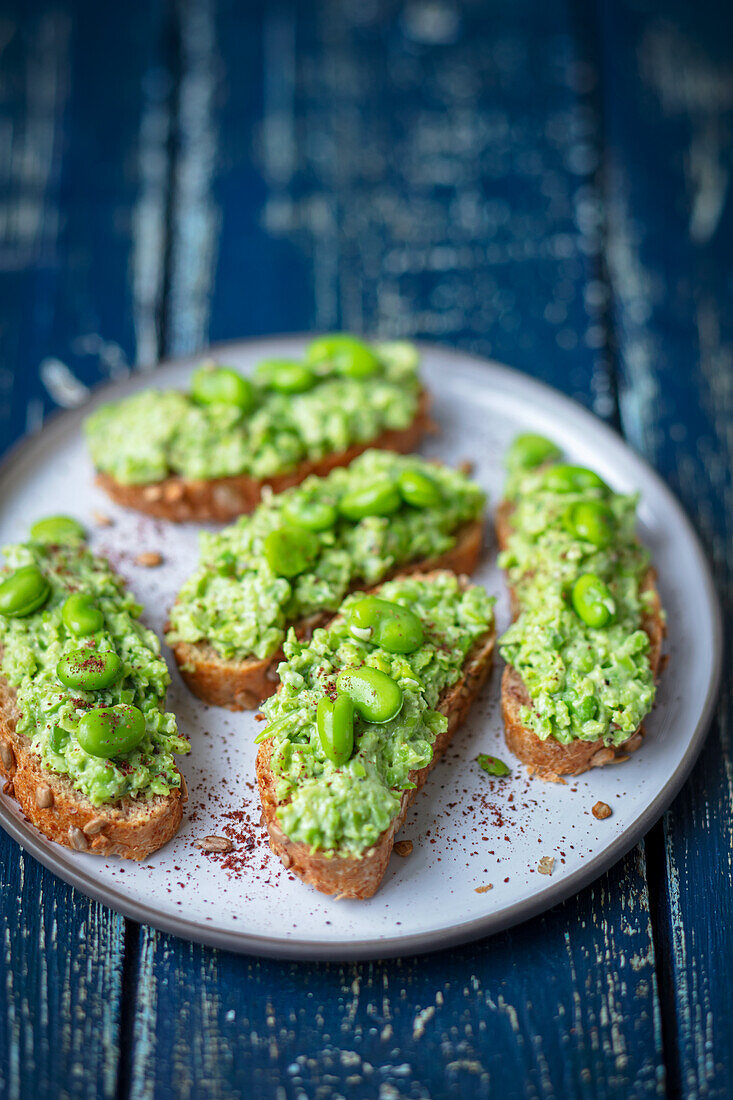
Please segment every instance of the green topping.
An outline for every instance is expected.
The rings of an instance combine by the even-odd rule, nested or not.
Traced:
[[[440,489],[435,479],[421,470],[413,468],[408,468],[401,472],[398,481],[398,488],[403,500],[414,507],[423,508],[439,506],[441,499]]]
[[[411,653],[423,643],[424,635],[419,618],[409,609],[373,596],[366,596],[351,607],[347,622],[348,628],[352,636],[364,641],[370,641],[392,653]]]
[[[568,507],[564,513],[563,518],[566,527],[570,533],[579,539],[585,540],[600,548],[607,547],[612,540],[614,523],[613,513],[607,505],[597,501],[581,501]]]
[[[560,449],[550,440],[540,435],[532,433],[525,433],[517,436],[509,448],[505,457],[506,468],[511,472],[522,471],[532,469],[546,462],[557,460],[561,455]]]
[[[115,758],[130,752],[138,746],[145,736],[146,724],[145,716],[139,708],[129,705],[119,704],[114,706],[102,707],[87,712],[80,721],[77,733],[78,740],[83,749],[92,756],[105,759]]]
[[[436,710],[441,694],[459,679],[468,652],[493,624],[492,600],[480,586],[461,591],[457,577],[443,572],[428,579],[404,578],[383,584],[379,597],[409,609],[420,621],[425,641],[410,654],[397,654],[351,635],[347,625],[353,606],[365,597],[357,592],[345,599],[340,616],[326,629],[316,629],[310,642],[299,642],[292,630],[284,643],[285,661],[279,666],[282,689],[263,704],[272,743],[271,764],[275,778],[279,823],[288,837],[312,848],[358,855],[375,842],[399,813],[403,791],[414,786],[409,773],[426,766],[432,760],[434,740],[447,728],[447,718]],[[344,762],[336,764],[322,743],[318,716],[328,710],[327,703],[347,685],[356,692],[356,674],[361,677],[353,731],[354,745]],[[384,716],[395,706],[396,692],[400,693],[400,710],[387,721]],[[376,707],[377,720],[364,717],[366,707]],[[364,674],[379,673],[370,684]]]
[[[48,770],[64,775],[96,806],[117,801],[122,798],[162,796],[181,784],[172,754],[188,751],[188,742],[177,733],[174,716],[163,709],[170,677],[156,636],[139,622],[140,607],[105,560],[94,557],[83,543],[69,546],[33,541],[4,548],[9,568],[41,577],[45,592],[44,603],[21,618],[0,618],[0,673],[16,691],[18,713],[17,732],[30,738],[32,749]],[[133,747],[116,747],[114,762],[89,749],[84,732],[99,708],[134,707],[143,715],[143,733]]]
[[[326,695],[318,701],[316,714],[318,732],[322,749],[328,759],[337,766],[344,764],[349,760],[354,748],[354,705],[349,695],[338,694],[333,702]]]
[[[293,524],[317,532],[327,530],[335,526],[338,512],[335,506],[327,500],[319,499],[317,495],[309,496],[298,494],[289,498],[283,509],[284,517]]]
[[[281,359],[269,359],[259,364],[255,372],[255,380],[266,388],[282,393],[291,394],[303,393],[312,388],[317,382],[317,378],[314,372],[307,366],[297,361]]]
[[[325,478],[310,477],[300,486],[263,501],[252,515],[243,517],[219,533],[201,535],[201,564],[184,586],[170,614],[169,644],[207,642],[225,659],[243,659],[248,656],[268,657],[280,647],[290,624],[319,613],[336,612],[348,591],[358,585],[369,587],[379,583],[390,572],[409,562],[438,557],[454,546],[459,528],[481,516],[485,498],[481,489],[460,472],[389,452],[367,451],[347,468],[338,468]],[[390,517],[370,515],[354,521],[336,513],[338,503],[346,495],[379,481],[395,484],[405,468],[425,469],[440,487],[441,501],[437,508],[418,509],[402,503]],[[289,578],[281,575],[265,557],[264,544],[269,535],[298,518],[300,531],[309,526],[303,520],[305,511],[318,518],[318,555],[305,570]],[[331,528],[321,527],[327,514],[334,518]]]
[[[246,413],[253,408],[255,400],[252,383],[231,368],[218,367],[213,364],[205,364],[194,373],[191,383],[191,399],[203,405],[218,405],[231,406]]]
[[[104,617],[94,600],[88,593],[73,593],[63,604],[61,612],[63,623],[72,634],[82,636],[93,634],[102,629],[104,622]]]
[[[542,478],[543,488],[556,493],[581,493],[589,489],[595,489],[609,491],[608,486],[595,472],[581,466],[557,464],[547,468]]]
[[[94,465],[123,484],[155,483],[174,473],[191,479],[208,479],[245,474],[262,480],[289,471],[303,461],[345,451],[352,445],[364,445],[386,430],[407,428],[416,415],[420,389],[417,355],[407,356],[403,345],[378,345],[370,349],[349,337],[348,349],[304,363],[267,360],[249,380],[229,368],[208,365],[193,375],[191,392],[145,390],[121,401],[103,405],[87,419],[85,429]],[[366,359],[377,368],[367,376],[355,366]]]
[[[511,770],[506,763],[495,757],[484,753],[480,753],[477,758],[477,762],[482,769],[488,774],[495,777],[505,777],[511,775]]]
[[[109,687],[120,678],[124,670],[123,664],[115,653],[110,651],[96,652],[92,642],[88,648],[68,652],[57,663],[57,675],[62,684],[70,688],[94,691]]]
[[[314,365],[326,364],[338,374],[348,377],[358,379],[370,378],[381,370],[380,359],[366,344],[349,335],[335,334],[318,338],[311,343],[307,350],[307,361]]]
[[[355,669],[348,669],[341,672],[336,681],[337,690],[350,697],[358,714],[369,722],[380,724],[388,722],[398,715],[403,705],[403,695],[400,686],[388,675],[377,668],[365,667]]]
[[[390,516],[400,508],[402,501],[398,488],[388,478],[374,481],[344,494],[339,501],[339,510],[342,515],[351,520],[356,521],[372,516]]]
[[[0,616],[8,618],[21,618],[29,615],[44,605],[48,599],[51,590],[47,580],[35,565],[28,565],[18,569],[5,578],[0,585]]]
[[[641,626],[649,598],[642,589],[650,558],[635,536],[636,497],[613,493],[595,472],[571,465],[557,465],[524,472],[512,477],[511,537],[499,560],[518,599],[521,613],[500,641],[502,657],[520,674],[533,704],[522,709],[521,718],[542,740],[551,736],[564,745],[578,739],[620,745],[632,735],[652,706],[655,687],[649,661],[649,638]]]
[[[71,544],[85,541],[86,533],[82,525],[73,518],[63,515],[49,517],[36,521],[30,529],[31,538],[40,542],[56,544]]]
[[[305,571],[317,558],[320,546],[318,538],[312,533],[304,528],[284,527],[273,531],[264,539],[263,550],[266,561],[274,574],[281,577],[292,578]]]
[[[595,628],[605,627],[614,616],[615,606],[609,587],[594,573],[584,573],[576,580],[572,588],[571,598],[574,609],[582,621],[589,626]]]

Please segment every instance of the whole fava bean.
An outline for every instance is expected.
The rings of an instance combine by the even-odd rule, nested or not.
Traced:
[[[259,364],[255,372],[255,379],[267,388],[286,394],[296,394],[308,391],[316,384],[316,377],[314,373],[308,366],[295,360],[277,359],[269,359]]]
[[[317,726],[321,745],[326,756],[335,764],[339,766],[347,762],[352,754],[354,746],[354,706],[350,696],[343,694],[338,694],[335,700],[325,697],[320,700],[317,707]]]
[[[558,459],[562,452],[552,441],[538,434],[532,433],[524,433],[519,435],[514,439],[505,456],[505,465],[510,470],[527,470],[535,468],[545,462]]]
[[[398,510],[402,502],[400,493],[396,485],[388,479],[383,479],[351,491],[342,496],[338,506],[340,513],[350,520],[357,522],[362,519],[372,516],[389,516]]]
[[[566,528],[570,533],[600,548],[607,546],[613,537],[614,517],[611,509],[601,502],[592,501],[574,503],[564,512],[563,521]]]
[[[0,614],[10,618],[24,617],[41,608],[47,601],[51,592],[50,584],[41,571],[34,565],[28,565],[15,570],[0,583]]]
[[[428,508],[438,506],[442,499],[442,493],[436,480],[419,469],[407,469],[402,471],[398,478],[398,489],[404,501],[410,505],[419,508]]]
[[[412,653],[421,646],[424,640],[424,633],[420,619],[409,608],[372,596],[366,596],[351,606],[347,621],[347,627],[352,636],[363,640],[367,640],[391,653]]]
[[[362,668],[343,670],[337,678],[336,685],[339,692],[348,695],[351,699],[357,712],[369,722],[380,724],[388,722],[399,714],[403,703],[402,689],[390,676],[375,668],[363,665]]]
[[[58,678],[65,686],[73,689],[93,691],[110,687],[122,676],[124,665],[115,652],[95,652],[88,649],[80,649],[67,654],[59,660],[56,670]]]
[[[381,363],[377,355],[363,342],[348,334],[334,334],[318,338],[309,345],[306,355],[308,362],[314,364],[329,363],[335,372],[344,376],[354,378],[367,378],[380,371]]]
[[[78,592],[69,596],[63,604],[61,612],[62,620],[69,631],[76,636],[85,636],[93,634],[102,629],[104,622],[103,614],[96,604],[93,597],[89,593]]]
[[[592,628],[602,628],[609,624],[613,617],[614,611],[614,602],[609,589],[606,585],[596,574],[587,573],[580,576],[574,583],[571,594],[571,602],[576,613],[583,622]]]
[[[84,527],[77,521],[71,517],[63,515],[57,515],[44,518],[35,522],[30,529],[31,538],[36,541],[48,544],[63,545],[72,545],[85,540],[86,534]]]
[[[118,704],[113,706],[96,708],[85,713],[79,723],[77,730],[77,738],[82,748],[89,754],[99,758],[110,759],[133,750],[144,738],[146,730],[145,716],[137,707],[125,704]]]
[[[327,501],[318,499],[314,497],[297,496],[283,506],[283,513],[286,519],[291,523],[309,530],[318,532],[333,529],[337,519],[337,511],[334,505]]]
[[[306,570],[318,557],[320,546],[318,538],[310,531],[302,527],[290,526],[277,529],[269,533],[264,542],[264,555],[273,572],[277,575],[288,578],[294,577]]]
[[[231,368],[204,365],[194,373],[191,383],[191,398],[201,404],[221,404],[234,406],[247,413],[254,405],[254,390],[250,381]]]
[[[546,488],[556,492],[581,492],[588,489],[600,489],[608,492],[608,486],[594,471],[577,465],[558,464],[549,467],[545,472],[543,478],[543,484]]]

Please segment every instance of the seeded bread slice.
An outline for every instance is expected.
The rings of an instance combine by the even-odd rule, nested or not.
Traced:
[[[399,813],[375,844],[358,857],[333,855],[310,849],[307,845],[290,841],[280,827],[276,814],[278,806],[274,775],[271,768],[272,741],[265,741],[259,748],[257,758],[257,776],[265,824],[268,830],[270,847],[290,871],[321,892],[342,898],[365,899],[374,895],[384,877],[397,833],[403,824],[409,807],[424,784],[433,766],[443,754],[466,717],[490,671],[496,635],[493,629],[477,640],[466,659],[461,678],[443,693],[437,709],[449,718],[448,728],[434,742],[432,760],[423,768],[409,772],[409,778],[416,788],[403,792]],[[468,578],[460,577],[462,589],[469,586]],[[421,579],[428,580],[434,573],[416,574]]]
[[[254,709],[265,699],[274,693],[278,686],[277,666],[283,658],[282,647],[267,659],[249,658],[242,661],[224,660],[213,647],[204,643],[177,643],[172,649],[183,680],[193,693],[207,703],[233,710]],[[397,567],[390,575],[420,573],[437,569],[447,569],[455,573],[470,574],[477,568],[482,548],[483,524],[480,519],[466,524],[459,530],[455,545],[439,557]],[[309,637],[313,630],[330,620],[332,613],[312,616],[294,625],[299,638]]]
[[[178,830],[182,817],[182,807],[187,798],[185,783],[165,796],[155,796],[149,799],[124,798],[113,804],[94,806],[76,789],[68,778],[44,768],[40,759],[32,750],[30,740],[15,729],[18,716],[15,692],[4,678],[0,678],[0,773],[6,780],[3,793],[15,797],[25,815],[46,837],[69,848],[94,854],[142,860],[168,842]]]
[[[130,485],[119,482],[107,473],[97,472],[96,483],[118,504],[155,517],[177,522],[230,521],[238,516],[253,511],[260,501],[263,489],[268,486],[276,494],[299,484],[311,475],[324,476],[336,467],[347,466],[365,451],[372,448],[403,453],[413,451],[430,426],[428,393],[423,390],[420,394],[415,417],[405,429],[387,429],[369,442],[354,444],[344,451],[331,453],[318,460],[304,460],[289,472],[263,479],[245,475],[199,480],[174,475],[155,483],[143,485]]]
[[[521,721],[521,708],[532,705],[528,691],[518,672],[512,666],[505,666],[502,678],[502,709],[507,747],[528,767],[531,773],[550,781],[557,780],[564,775],[579,775],[591,768],[625,760],[641,746],[645,731],[642,723],[628,740],[616,747],[604,745],[603,740],[589,741],[577,740],[565,745],[550,736],[545,741]],[[662,659],[661,651],[665,628],[660,597],[656,587],[654,569],[649,569],[642,582],[642,590],[653,594],[650,608],[643,615],[642,626],[650,639],[649,662],[656,679],[661,671]],[[497,509],[495,525],[499,549],[505,549],[511,534],[512,503],[504,500]],[[516,594],[510,586],[509,590],[513,617],[517,617],[520,610]]]

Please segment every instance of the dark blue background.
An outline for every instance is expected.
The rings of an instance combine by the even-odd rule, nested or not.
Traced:
[[[217,340],[273,331],[333,328],[416,335],[489,354],[572,393],[621,430],[679,492],[712,556],[722,597],[730,611],[733,363],[732,242],[733,7],[708,0],[696,3],[434,0],[243,3],[232,0],[128,0],[118,6],[83,0],[5,0],[0,15],[0,422],[3,446],[39,426],[45,413],[103,377]],[[125,921],[61,884],[0,835],[3,962],[0,1008],[0,1095],[10,1097],[465,1097],[729,1097],[733,1092],[733,776],[729,677],[702,760],[672,809],[639,847],[590,889],[540,919],[481,943],[420,959],[344,966],[262,962],[197,947]]]

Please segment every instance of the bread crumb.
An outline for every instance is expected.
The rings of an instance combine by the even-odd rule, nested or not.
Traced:
[[[223,853],[230,852],[233,848],[233,844],[231,840],[225,837],[209,835],[194,841],[194,846],[205,852],[219,852]]]
[[[109,515],[97,510],[92,510],[92,518],[97,525],[101,527],[108,527],[113,525],[113,521]]]
[[[475,893],[482,894],[487,892],[493,888],[493,884],[490,883],[485,885],[475,888]]]
[[[540,873],[548,875],[552,875],[554,867],[555,861],[554,857],[548,856],[542,856],[539,861],[537,870]]]
[[[413,842],[409,840],[400,840],[394,843],[394,852],[401,857],[407,857],[413,852]]]
[[[156,567],[162,564],[163,558],[161,554],[157,552],[143,552],[138,555],[135,560],[137,564],[146,567]]]
[[[595,818],[599,820],[606,819],[612,815],[612,810],[610,806],[604,802],[598,801],[592,808],[592,813]]]

